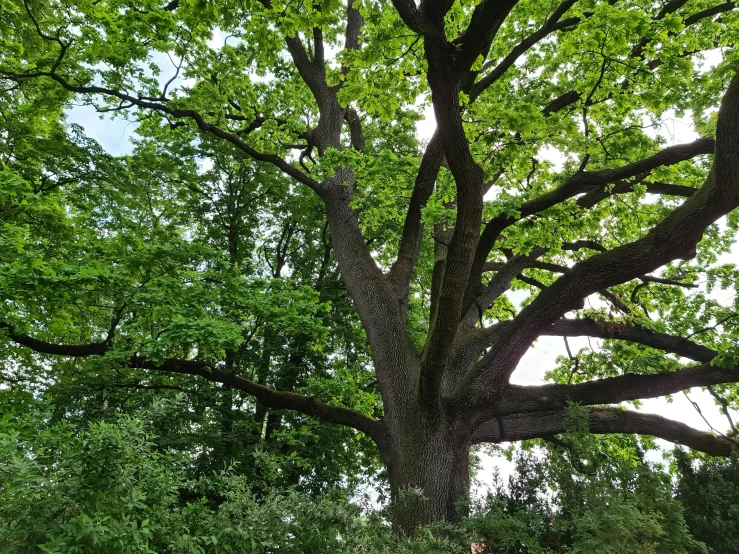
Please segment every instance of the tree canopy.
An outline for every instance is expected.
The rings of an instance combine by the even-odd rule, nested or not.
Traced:
[[[286,2],[267,0],[104,0],[60,1],[8,0],[0,6],[0,342],[4,383],[39,393],[53,391],[59,419],[144,408],[156,394],[184,392],[189,404],[168,422],[171,445],[197,434],[201,470],[266,448],[284,460],[283,483],[314,493],[354,475],[386,471],[397,529],[460,518],[459,501],[469,493],[469,449],[477,444],[552,437],[572,429],[572,410],[579,404],[590,433],[643,434],[674,441],[711,455],[728,456],[738,446],[733,437],[701,432],[676,421],[623,408],[620,404],[707,386],[728,415],[737,406],[739,310],[736,266],[720,259],[732,250],[739,221],[739,83],[735,46],[739,25],[734,1],[535,0]],[[523,355],[541,336],[592,337],[594,346],[553,361],[547,385],[521,386],[510,383]],[[133,122],[136,132],[131,153],[114,157],[67,119],[70,107],[80,105]],[[694,139],[669,143],[662,124],[672,117],[690,118]],[[419,137],[417,127],[429,105],[437,122],[432,137]]]

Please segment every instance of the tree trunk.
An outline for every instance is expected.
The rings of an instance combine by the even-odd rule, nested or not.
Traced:
[[[469,442],[460,440],[460,434],[455,432],[454,426],[440,425],[433,429],[415,426],[412,432],[397,433],[391,452],[384,455],[388,471],[391,493],[393,526],[399,531],[411,534],[418,526],[436,522],[456,522],[466,513],[469,494]]]

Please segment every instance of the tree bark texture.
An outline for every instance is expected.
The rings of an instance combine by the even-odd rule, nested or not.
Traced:
[[[469,459],[470,449],[469,438],[457,426],[426,421],[420,417],[397,428],[396,437],[388,447],[380,449],[387,467],[391,493],[393,525],[409,534],[420,525],[441,521],[457,522],[466,512],[465,503],[469,493]]]

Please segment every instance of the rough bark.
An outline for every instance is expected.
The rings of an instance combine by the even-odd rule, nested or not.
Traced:
[[[588,425],[588,431],[597,434],[622,433],[651,435],[716,456],[727,456],[737,449],[737,443],[728,438],[698,431],[684,424],[656,415],[631,412],[616,408],[589,408],[585,414]],[[515,441],[533,438],[543,438],[574,430],[568,412],[563,410],[528,414],[518,414],[489,421],[477,429],[472,439],[474,443],[487,442]]]
[[[452,423],[439,425],[437,421],[430,421],[425,418],[419,417],[405,422],[404,426],[398,428],[399,433],[389,449],[381,449],[387,467],[393,505],[392,510],[393,524],[400,530],[410,534],[419,525],[442,521],[458,521],[465,513],[465,501],[469,493],[469,461],[470,445],[467,433],[460,425]]]

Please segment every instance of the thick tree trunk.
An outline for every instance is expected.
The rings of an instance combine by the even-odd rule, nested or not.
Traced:
[[[410,534],[420,525],[444,521],[451,522],[458,521],[466,512],[466,504],[469,494],[469,443],[460,441],[460,435],[454,432],[453,426],[442,425],[433,430],[420,428],[405,434],[395,441],[391,452],[385,454],[391,490],[393,524],[396,530]]]

